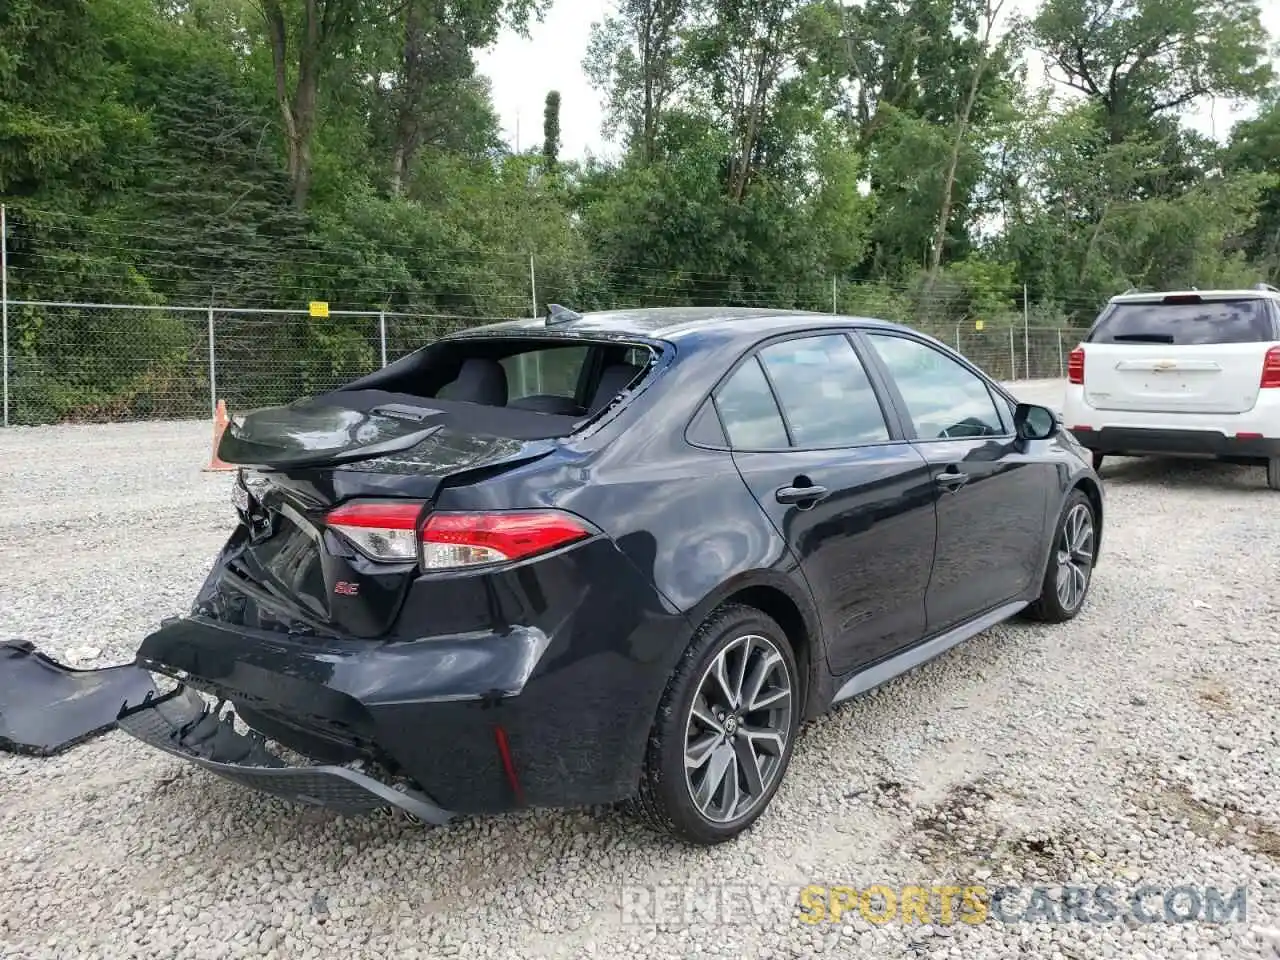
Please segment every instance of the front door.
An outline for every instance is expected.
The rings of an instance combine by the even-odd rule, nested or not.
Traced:
[[[714,398],[742,477],[794,555],[814,597],[821,620],[832,672],[842,674],[919,640],[926,630],[925,596],[933,560],[935,528],[933,483],[925,458],[892,429],[850,339],[841,332],[774,340],[741,365]]]
[[[864,338],[882,362],[915,433],[913,445],[927,461],[933,478],[937,515],[937,539],[933,569],[926,596],[928,631],[934,635],[1013,599],[1025,592],[1038,572],[1042,556],[1048,491],[1052,486],[1042,473],[1055,467],[1021,453],[1007,406],[1002,410],[984,381],[961,363],[926,342],[896,333],[867,331]]]

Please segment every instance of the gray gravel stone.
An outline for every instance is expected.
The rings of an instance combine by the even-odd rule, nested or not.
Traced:
[[[455,957],[471,958],[866,957],[1274,958],[1280,939],[1280,643],[1276,643],[1280,502],[1255,468],[1116,460],[1106,463],[1108,522],[1090,604],[1076,622],[1055,628],[1015,622],[992,630],[917,671],[807,726],[770,814],[738,842],[707,852],[668,845],[611,811],[536,812],[465,822],[441,831],[316,814],[237,788],[114,733],[50,760],[0,755],[0,954],[2,958]],[[232,523],[228,475],[201,472],[210,452],[208,423],[0,430],[0,637],[28,638],[55,656],[94,649],[93,665],[125,662],[161,617],[184,612]],[[855,887],[1015,885],[1021,906],[1036,883],[1057,895],[1041,902],[1061,912],[1073,887],[1114,886],[1118,902],[1146,883],[1159,890],[1143,901],[1158,915],[1162,892],[1175,887],[1247,889],[1247,921],[1222,924],[1106,923],[966,922],[957,896],[957,921],[945,926],[934,906],[927,924],[870,923],[857,904],[817,925],[797,921],[796,889],[807,883]],[[695,883],[741,890],[743,902],[634,925],[622,923],[623,888]]]

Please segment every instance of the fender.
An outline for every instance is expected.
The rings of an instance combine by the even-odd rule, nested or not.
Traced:
[[[767,569],[752,569],[735,574],[704,596],[684,613],[695,628],[718,607],[735,596],[754,589],[764,588],[774,590],[786,597],[800,614],[807,641],[806,649],[799,651],[798,665],[805,677],[805,706],[801,719],[812,719],[825,711],[835,688],[827,666],[826,645],[813,598],[807,583],[800,581],[798,567],[794,574]]]
[[[1096,513],[1094,559],[1093,566],[1095,570],[1100,558],[1104,527],[1105,495],[1103,484],[1087,467],[1070,473],[1064,466],[1059,473],[1062,478],[1059,495],[1052,503],[1046,535],[1046,547],[1038,573],[1027,596],[1032,600],[1039,592],[1055,550],[1055,532],[1067,498],[1074,489],[1082,488],[1094,503]]]

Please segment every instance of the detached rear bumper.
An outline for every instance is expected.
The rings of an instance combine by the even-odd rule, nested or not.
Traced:
[[[1280,439],[1246,435],[1228,435],[1216,430],[1186,430],[1128,427],[1103,427],[1097,430],[1073,426],[1072,433],[1083,447],[1099,454],[1212,458],[1245,463],[1264,463],[1270,459],[1280,457]]]
[[[633,793],[654,713],[675,657],[688,639],[685,620],[623,605],[610,592],[587,591],[571,615],[561,615],[556,633],[529,625],[388,642],[282,634],[190,615],[169,620],[141,642],[137,663],[203,694],[228,701],[249,728],[316,763],[346,771],[356,761],[406,781],[437,806],[458,815],[501,813],[523,807],[578,807],[612,802]],[[209,768],[263,790],[280,775],[253,769],[248,780],[242,764],[235,769]],[[326,783],[349,776],[326,772]],[[287,789],[313,794],[311,786]]]
[[[297,802],[350,814],[368,814],[393,806],[429,824],[443,825],[453,816],[418,791],[397,788],[352,769],[328,765],[291,766],[268,750],[262,739],[237,733],[228,719],[219,719],[198,694],[182,685],[160,697],[148,696],[140,705],[123,707],[117,720],[118,728],[156,748],[189,761],[241,785]]]

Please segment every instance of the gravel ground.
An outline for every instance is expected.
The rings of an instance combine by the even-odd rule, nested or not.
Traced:
[[[770,813],[737,844],[699,852],[662,842],[613,811],[536,812],[429,830],[382,821],[350,821],[296,808],[235,787],[114,733],[51,760],[0,756],[0,955],[6,958],[421,957],[883,957],[1212,958],[1276,956],[1265,943],[1280,925],[1280,731],[1275,558],[1280,555],[1280,502],[1255,468],[1118,460],[1107,465],[1109,524],[1090,602],[1079,619],[1063,627],[1003,625],[808,727]],[[28,638],[50,653],[101,665],[128,660],[140,637],[162,617],[184,611],[231,523],[227,475],[200,472],[210,449],[207,423],[16,429],[0,432],[0,638]],[[1009,922],[943,923],[871,923],[855,908],[836,921],[810,924],[797,919],[796,887],[808,885],[1017,885]],[[1055,911],[1071,900],[1070,887],[1156,888],[1144,902],[1160,922],[1163,891],[1180,886],[1246,891],[1246,918],[1220,924],[1145,922],[1124,910],[1114,923],[1018,921],[1031,886],[1040,884]],[[1059,385],[1017,387],[1029,399],[1056,402]],[[714,889],[682,906],[679,896],[695,883]]]

